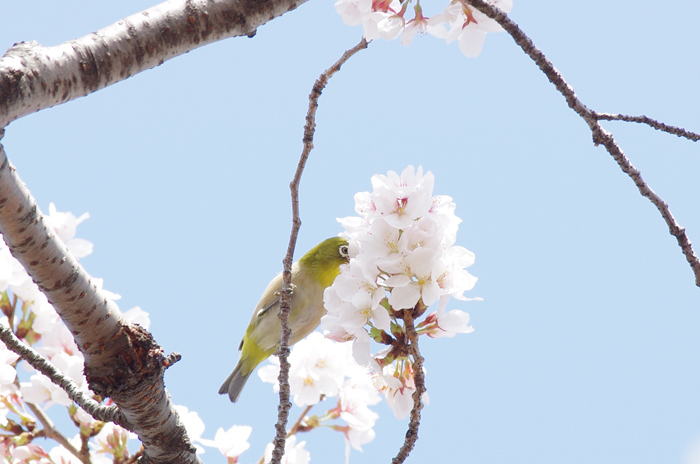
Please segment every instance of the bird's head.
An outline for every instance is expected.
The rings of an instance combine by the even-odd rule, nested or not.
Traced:
[[[323,287],[329,287],[340,272],[339,267],[349,261],[349,253],[348,242],[346,238],[338,237],[333,237],[325,240],[313,248],[302,257],[299,261],[300,267],[310,273],[312,277],[321,283]]]

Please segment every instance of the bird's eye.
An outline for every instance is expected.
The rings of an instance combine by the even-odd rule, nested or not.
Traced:
[[[349,249],[347,245],[343,245],[339,247],[339,252],[340,256],[344,258],[348,258],[349,256]]]

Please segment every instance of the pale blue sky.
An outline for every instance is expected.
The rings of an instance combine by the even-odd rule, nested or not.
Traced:
[[[453,302],[449,307],[470,312],[475,332],[452,339],[423,341],[431,403],[424,411],[420,439],[409,462],[644,464],[681,463],[688,446],[700,437],[700,295],[690,268],[660,216],[603,149],[594,147],[587,127],[505,33],[488,35],[481,57],[467,60],[456,46],[430,37],[417,38],[408,49],[397,42],[375,42],[344,66],[321,96],[315,146],[301,184],[302,227],[297,252],[341,231],[334,218],[353,214],[353,194],[370,188],[371,175],[418,164],[435,174],[435,193],[451,195],[463,220],[457,243],[477,253],[471,272],[480,278],[471,295],[484,297],[484,302]],[[80,236],[95,243],[95,253],[82,261],[89,273],[105,279],[105,287],[122,295],[122,310],[139,305],[152,316],[151,331],[166,351],[179,351],[184,359],[165,374],[172,401],[197,411],[207,425],[206,437],[233,424],[254,426],[251,446],[240,462],[255,462],[272,436],[277,403],[270,386],[253,377],[235,406],[215,393],[236,362],[238,343],[261,292],[280,268],[290,229],[289,183],[298,159],[309,91],[317,75],[360,39],[361,29],[346,27],[329,2],[313,1],[259,29],[256,37],[230,39],[192,52],[90,96],[13,122],[2,141],[9,157],[45,212],[52,200],[60,210],[92,215],[79,229]],[[511,16],[560,70],[587,106],[599,111],[644,114],[700,131],[697,2],[681,1],[665,12],[658,2],[617,1],[555,2],[515,0]],[[623,123],[605,123],[644,177],[666,201],[695,244],[700,244],[700,162],[697,145],[647,128]],[[0,49],[25,39],[51,46],[98,29],[152,4],[134,1],[4,2],[0,10]],[[350,462],[386,463],[398,451],[406,426],[381,404],[376,439]],[[344,463],[342,436],[323,429],[304,436],[314,463]],[[209,464],[225,461],[212,449],[202,457]],[[443,4],[424,4],[427,13],[443,8]]]

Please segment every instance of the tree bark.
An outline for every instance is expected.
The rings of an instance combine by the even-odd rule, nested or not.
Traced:
[[[226,38],[238,36],[253,36],[259,26],[295,8],[307,0],[169,0],[83,37],[52,47],[44,47],[35,42],[21,42],[14,45],[0,59],[0,129],[22,116],[87,95],[201,46]]]

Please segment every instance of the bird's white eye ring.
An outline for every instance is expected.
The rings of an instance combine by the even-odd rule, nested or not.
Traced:
[[[349,249],[347,245],[343,245],[339,247],[339,252],[340,256],[344,258],[348,258],[349,256]]]

